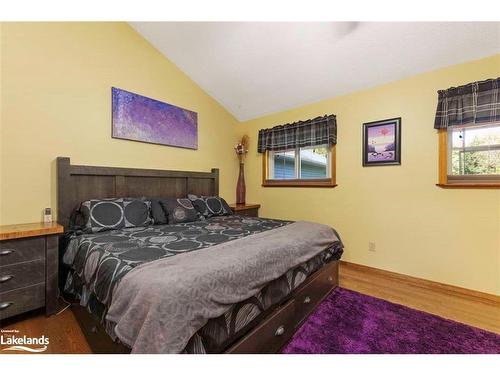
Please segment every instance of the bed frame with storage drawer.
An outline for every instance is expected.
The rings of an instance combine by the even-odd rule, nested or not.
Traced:
[[[59,157],[57,161],[58,222],[64,226],[68,226],[72,211],[83,201],[94,198],[159,196],[184,197],[188,194],[203,195],[219,195],[219,173],[217,168],[208,172],[175,171],[71,165],[70,159]],[[225,353],[277,353],[293,335],[311,312],[338,284],[338,261],[332,261],[311,275],[279,305],[265,311],[246,333],[226,349]],[[82,307],[77,303],[73,303],[72,309],[88,342],[94,353],[129,353],[130,349],[112,340],[106,333],[102,325]]]

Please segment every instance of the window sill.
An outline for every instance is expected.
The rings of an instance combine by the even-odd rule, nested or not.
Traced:
[[[439,187],[446,189],[499,189],[500,187],[500,182],[498,183],[477,183],[479,182],[464,183],[460,182],[462,183],[445,183],[441,184],[439,183],[435,185]]]
[[[262,184],[263,187],[314,187],[333,188],[337,186],[337,185],[334,181],[330,179],[302,180],[295,180],[289,179],[291,180],[265,180]]]

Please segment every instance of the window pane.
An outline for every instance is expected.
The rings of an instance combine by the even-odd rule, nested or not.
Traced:
[[[329,150],[325,147],[320,147],[316,148],[304,148],[300,149],[300,179],[309,179],[328,178],[328,160]]]
[[[450,131],[451,147],[450,151],[451,161],[450,171],[452,175],[485,175],[500,174],[500,125],[495,126],[471,127],[456,129],[452,128]]]
[[[464,130],[462,129],[452,129],[452,147],[455,148],[462,148],[464,145],[463,140]]]
[[[290,150],[292,151],[275,152],[271,154],[273,166],[273,175],[269,177],[272,179],[295,179],[295,150]]]
[[[500,150],[472,151],[465,151],[453,150],[452,155],[452,174],[457,175],[485,175],[500,174]]]
[[[500,146],[500,125],[493,127],[479,127],[477,128],[473,127],[464,129],[464,137],[465,147],[469,147],[485,145],[496,145]]]

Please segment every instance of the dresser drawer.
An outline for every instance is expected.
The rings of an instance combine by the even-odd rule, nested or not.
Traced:
[[[320,270],[317,275],[313,276],[313,279],[302,286],[300,286],[295,295],[296,308],[297,314],[296,327],[300,326],[302,322],[328,294],[334,287],[338,285],[338,271],[337,262],[332,262],[324,267],[324,269]]]
[[[0,266],[0,293],[6,292],[11,290],[45,282],[45,263],[44,259],[26,262],[5,266]]]
[[[3,293],[0,293],[0,320],[31,310],[45,306],[45,283],[35,285],[18,289]]]
[[[294,333],[295,302],[292,300],[276,311],[268,318],[256,327],[254,333],[248,338],[244,338],[227,351],[228,353],[239,354],[250,354],[275,353],[279,351],[286,343],[290,339]]]
[[[34,237],[30,238],[27,238],[3,241],[0,241],[0,266],[4,266],[21,262],[24,262],[39,259],[43,259],[45,256],[45,237]]]

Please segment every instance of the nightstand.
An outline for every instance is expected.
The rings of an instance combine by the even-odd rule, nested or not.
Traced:
[[[4,225],[0,226],[0,320],[38,308],[44,307],[47,315],[55,313],[57,309],[58,287],[58,235],[63,233],[63,227],[55,223],[31,223],[33,224]]]
[[[258,217],[258,211],[260,207],[260,204],[254,204],[246,203],[244,204],[230,204],[229,206],[234,213],[234,214],[243,216]]]

